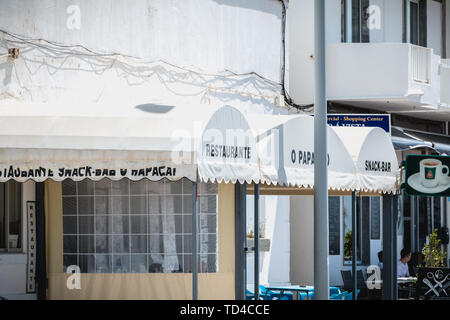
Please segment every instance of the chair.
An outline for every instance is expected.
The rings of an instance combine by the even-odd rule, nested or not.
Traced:
[[[357,270],[357,288],[366,288],[367,286],[366,279],[364,275],[362,270]]]
[[[333,297],[337,296],[341,294],[341,290],[337,287],[331,287],[329,288],[330,296],[330,300]],[[309,297],[312,299],[314,299],[314,292],[313,292],[309,294]]]
[[[254,292],[250,291],[251,290],[246,289],[246,300],[254,300]],[[264,300],[264,294],[263,296],[260,292],[259,296],[259,300]]]
[[[360,294],[358,294],[358,300],[370,299],[369,298],[369,289],[367,286],[367,278],[364,270],[358,270],[357,273],[357,289],[360,289]]]
[[[349,291],[347,290],[351,290],[353,286],[352,283],[352,272],[349,270],[341,270],[341,274],[343,282],[343,289]]]
[[[340,294],[331,295],[329,299],[332,300],[344,300],[345,298],[349,293],[350,292],[345,291],[343,292],[338,293]]]
[[[350,291],[353,289],[353,285],[352,272],[349,270],[341,270],[341,274],[344,285],[343,288],[348,291]],[[366,279],[362,270],[357,270],[357,288],[361,289],[362,288],[367,288]]]
[[[269,290],[268,293],[266,287],[262,285],[259,285],[261,295],[265,297],[266,293],[267,292],[267,300],[293,300],[293,294],[292,292],[284,291],[282,295],[280,291],[275,291]]]
[[[330,296],[338,295],[341,294],[341,290],[337,287],[330,287]]]
[[[352,300],[352,292],[349,292],[346,296],[345,294],[344,300]],[[356,290],[356,295],[357,297],[360,292],[360,290]]]

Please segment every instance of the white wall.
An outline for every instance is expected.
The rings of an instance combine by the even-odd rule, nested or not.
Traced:
[[[428,37],[429,47],[434,49],[431,67],[431,85],[425,85],[414,83],[408,88],[409,65],[405,52],[401,50],[403,38],[403,0],[371,0],[370,35],[370,43],[385,43],[384,47],[376,47],[368,46],[366,51],[361,51],[365,46],[350,46],[346,49],[337,45],[341,40],[341,6],[340,1],[330,0],[326,4],[327,67],[327,92],[330,99],[348,100],[361,99],[370,102],[380,98],[388,100],[394,98],[401,98],[409,95],[414,96],[410,104],[416,106],[416,101],[420,104],[436,106],[440,96],[439,74],[438,69],[441,40],[441,27],[440,4],[434,1],[428,1]],[[288,21],[290,48],[289,62],[290,66],[289,72],[290,95],[296,103],[305,105],[313,103],[314,91],[314,62],[311,58],[314,52],[314,5],[313,0],[297,0],[289,4]],[[336,52],[335,48],[339,48],[340,52]]]
[[[296,0],[290,2],[287,15],[287,23],[289,47],[289,91],[290,95],[297,104],[309,104],[313,102],[314,82],[314,62],[311,57],[314,53],[314,0]],[[325,2],[326,8],[326,41],[329,43],[337,43],[341,41],[341,0],[328,0]]]
[[[441,67],[440,71],[441,79],[441,97],[440,102],[446,104],[450,106],[450,65],[446,67],[442,66]]]
[[[341,0],[326,0],[325,3],[325,16],[326,26],[325,24],[326,32],[326,43],[337,43],[341,42]]]
[[[291,282],[294,284],[306,284],[313,285],[314,277],[314,247],[313,243],[314,235],[314,198],[311,196],[291,196],[291,212],[290,216],[291,222]],[[343,219],[344,219],[341,208],[340,221],[340,232],[341,236],[340,243],[340,255],[329,255],[329,277],[331,286],[343,286],[341,270],[351,270],[351,265],[344,265]],[[381,239],[377,240],[370,240],[370,264],[374,265],[378,265],[378,252],[382,250],[382,237],[383,213],[381,206],[380,219],[380,227]],[[402,249],[403,237],[398,235],[398,253]],[[357,266],[358,270],[367,268],[367,266]]]
[[[290,264],[291,266],[290,275],[292,284],[313,285],[314,279],[314,200],[313,196],[291,196],[290,205],[290,226],[291,260]]]
[[[314,62],[311,57],[314,53],[314,0],[296,0],[290,2],[287,17],[287,27],[289,30],[289,46],[290,50],[289,57],[289,81],[290,95],[296,104],[309,104],[313,102],[314,84]]]
[[[446,53],[446,58],[449,59],[450,57],[450,1],[446,0],[446,48],[447,46]]]
[[[35,186],[34,182],[28,181],[22,185],[22,253],[6,253],[0,254],[0,295],[8,299],[36,299],[36,294],[26,294],[27,258],[27,226],[26,201],[35,201]]]
[[[3,34],[0,41],[1,53],[10,47],[20,47],[20,58],[12,62],[4,58],[0,62],[0,101],[7,100],[30,102],[57,102],[64,106],[66,101],[112,104],[119,107],[122,102],[139,104],[152,102],[161,103],[176,99],[182,99],[189,103],[227,103],[240,108],[245,112],[273,113],[280,98],[282,27],[282,7],[280,2],[271,0],[249,0],[244,2],[236,0],[135,0],[132,5],[126,0],[109,1],[65,0],[55,2],[50,0],[36,1],[19,0],[14,2],[0,0],[0,28],[26,39],[25,41]],[[79,28],[73,28],[74,13],[70,10],[72,5],[79,9]],[[32,40],[41,38],[48,41]]]
[[[353,44],[329,44],[327,47],[327,88],[330,99],[342,97],[354,98],[358,97],[363,99],[389,97],[399,97],[407,95],[408,91],[408,72],[409,68],[408,53],[408,45],[398,43],[380,44],[355,43]]]
[[[260,252],[259,264],[260,268],[259,283],[267,285],[285,285],[290,283],[289,273],[290,267],[290,233],[289,220],[290,202],[288,196],[260,196],[260,224],[264,230],[264,237],[270,239],[270,250],[267,252]],[[247,256],[247,284],[249,289],[253,292],[254,276],[254,254],[250,252]],[[254,230],[254,196],[247,196],[247,231]]]
[[[21,0],[14,1],[2,0],[0,4],[0,28],[30,38],[41,38],[69,45],[81,44],[91,49],[106,52],[116,52],[153,60],[162,59],[177,65],[194,67],[213,72],[227,69],[238,73],[255,72],[278,82],[280,75],[279,67],[281,42],[281,5],[278,1],[268,0],[248,0],[244,2],[237,0],[134,0],[131,6],[128,0],[105,1],[73,0],[54,1],[50,0],[33,1]],[[79,9],[79,25],[71,22],[78,16],[71,9],[71,4]]]
[[[380,19],[379,25],[375,22],[370,25],[375,26],[370,31],[370,42],[402,42],[403,36],[403,0],[371,0],[370,5],[378,6],[379,11],[373,11],[371,18],[374,19]],[[375,16],[379,13],[379,17]]]

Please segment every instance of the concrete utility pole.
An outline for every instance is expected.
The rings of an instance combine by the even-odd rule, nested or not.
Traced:
[[[255,296],[255,300],[259,300],[259,209],[260,189],[260,185],[257,183],[255,183],[254,188],[254,245],[254,285],[255,287],[254,292]]]
[[[328,224],[328,189],[327,166],[327,113],[326,90],[325,45],[325,0],[315,0],[315,23],[315,51],[314,55],[315,61],[315,94],[314,155],[314,259],[314,277],[315,299],[322,300],[329,300],[329,268],[328,249],[329,245]]]
[[[198,225],[197,221],[198,207],[198,185],[196,181],[192,183],[192,300],[198,300]]]

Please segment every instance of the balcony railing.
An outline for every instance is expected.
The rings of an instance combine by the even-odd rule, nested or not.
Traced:
[[[441,103],[446,104],[450,106],[450,59],[441,59],[440,80],[441,86],[440,90],[441,94]]]
[[[414,45],[410,45],[411,59],[411,80],[416,82],[425,83],[430,83],[431,54],[431,49]]]

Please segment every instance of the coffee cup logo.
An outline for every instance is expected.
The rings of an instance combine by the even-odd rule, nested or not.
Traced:
[[[431,159],[425,159],[420,162],[420,181],[423,186],[427,188],[433,188],[437,187],[441,183],[446,183],[446,179],[448,178],[449,170],[448,166],[442,164],[441,160]]]
[[[435,179],[435,168],[425,168],[425,179],[429,180],[431,179]]]

